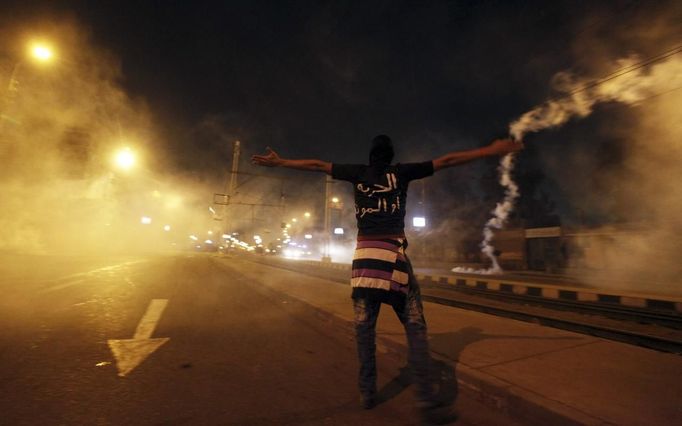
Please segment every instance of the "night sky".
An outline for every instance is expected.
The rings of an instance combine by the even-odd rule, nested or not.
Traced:
[[[272,146],[284,156],[315,157],[338,162],[365,162],[370,139],[381,132],[390,135],[397,145],[397,161],[425,160],[448,151],[480,146],[507,132],[508,123],[552,95],[551,76],[562,70],[598,75],[613,59],[632,53],[646,57],[660,52],[679,30],[643,31],[648,25],[681,8],[669,1],[487,1],[238,1],[212,2],[192,1],[82,2],[3,2],[0,25],[29,25],[54,20],[72,20],[89,31],[92,43],[121,59],[122,85],[131,96],[146,101],[174,168],[204,176],[222,173],[231,158],[230,141],[241,139],[246,156]],[[627,118],[628,112],[618,108],[564,130],[530,135],[520,168],[533,187],[545,187],[559,207],[567,209],[560,174],[543,166],[565,153],[565,141],[600,134],[589,146],[598,145],[607,163],[614,149],[612,136],[599,130],[612,117]],[[433,199],[452,192],[483,200],[496,198],[493,160],[435,179],[431,190]]]

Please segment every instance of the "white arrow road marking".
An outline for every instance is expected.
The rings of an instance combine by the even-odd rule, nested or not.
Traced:
[[[112,340],[108,340],[108,344],[114,356],[119,371],[118,375],[122,377],[128,374],[148,357],[152,353],[171,338],[150,338],[167,305],[169,299],[153,299],[150,303],[144,315],[139,323],[132,339]]]

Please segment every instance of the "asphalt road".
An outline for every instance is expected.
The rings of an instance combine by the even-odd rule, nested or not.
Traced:
[[[403,425],[418,424],[402,360],[379,356],[380,387],[387,400],[371,411],[360,409],[356,384],[357,365],[354,342],[347,331],[324,328],[312,312],[289,305],[254,282],[244,278],[240,271],[207,255],[177,255],[131,258],[36,256],[4,256],[0,268],[0,424],[5,425],[154,425],[158,424],[181,425],[280,425]],[[108,341],[134,338],[147,342],[146,337],[169,339],[122,377]],[[515,424],[484,406],[460,394],[455,403],[461,425]],[[151,300],[166,301],[159,304],[150,309]]]

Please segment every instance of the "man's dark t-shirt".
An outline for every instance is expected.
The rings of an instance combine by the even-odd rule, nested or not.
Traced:
[[[350,182],[354,185],[355,207],[358,230],[358,236],[404,236],[404,219],[406,211],[407,192],[410,181],[430,176],[434,173],[433,161],[418,163],[413,163],[379,166],[332,164],[332,178]]]

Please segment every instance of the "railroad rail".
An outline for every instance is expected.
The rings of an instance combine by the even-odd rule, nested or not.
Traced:
[[[476,277],[466,278],[418,275],[422,289],[422,299],[429,302],[501,316],[594,336],[676,354],[682,354],[682,314],[678,310],[681,304],[674,299],[664,300],[659,303],[651,303],[652,299],[645,298],[641,299],[620,295],[605,295],[596,290],[590,290],[596,297],[578,298],[578,290],[565,287],[546,289],[536,284],[525,284],[527,288],[523,291],[519,290],[520,283],[493,282],[494,289],[489,289],[486,281]],[[249,256],[248,260],[315,276],[348,285],[348,270],[345,266],[331,265],[320,262],[296,261]],[[632,303],[621,305],[621,297]]]

